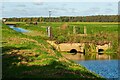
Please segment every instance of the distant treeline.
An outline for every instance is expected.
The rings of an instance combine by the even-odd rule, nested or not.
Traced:
[[[14,22],[119,22],[120,20],[119,19],[120,15],[98,15],[96,16],[79,16],[73,17],[75,16],[71,17],[73,16],[68,16],[54,17],[35,17],[27,18],[29,17],[19,18],[14,18],[16,17],[12,18],[3,18],[7,20],[5,21]]]

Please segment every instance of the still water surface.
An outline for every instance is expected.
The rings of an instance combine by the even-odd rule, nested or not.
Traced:
[[[14,25],[8,25],[9,27],[18,32],[22,32],[22,33],[26,32],[30,32],[29,31],[22,28],[14,27]]]
[[[120,75],[119,76],[119,71],[120,69],[118,64],[120,63],[120,60],[87,60],[83,61],[75,61],[75,62],[84,66],[91,71],[96,73],[104,77],[105,78],[118,78]]]

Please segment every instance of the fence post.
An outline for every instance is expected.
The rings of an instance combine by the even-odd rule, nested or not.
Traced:
[[[87,34],[86,26],[84,26],[84,34]]]
[[[47,35],[51,40],[52,38],[52,29],[49,25],[47,28]]]
[[[77,27],[73,26],[73,34],[76,34],[76,28]]]

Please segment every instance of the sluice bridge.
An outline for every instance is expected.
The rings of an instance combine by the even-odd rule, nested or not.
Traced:
[[[57,49],[56,50],[63,52],[77,53],[85,53],[85,44],[87,43],[64,43],[56,44],[55,41],[46,41]],[[106,43],[101,45],[100,44],[96,44],[95,47],[96,51],[95,49],[95,52],[99,53],[108,49],[111,47],[110,43]],[[91,45],[94,43],[89,43],[87,44]]]

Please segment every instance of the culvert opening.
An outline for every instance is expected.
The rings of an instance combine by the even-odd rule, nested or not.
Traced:
[[[76,49],[72,49],[71,48],[70,53],[75,54],[77,53],[77,50]]]
[[[84,48],[83,54],[85,55],[85,50]]]
[[[104,50],[102,49],[98,49],[98,54],[101,55],[103,54]]]

